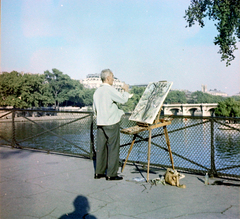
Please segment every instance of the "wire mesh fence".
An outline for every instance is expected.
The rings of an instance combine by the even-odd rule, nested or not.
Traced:
[[[170,126],[167,126],[173,158],[175,168],[181,170],[189,171],[202,174],[208,173],[216,176],[235,177],[240,178],[240,118],[230,119],[231,123],[226,123],[225,119],[220,119],[212,117],[193,117],[175,116]],[[153,129],[152,135],[151,150],[151,165],[166,167],[172,167],[170,160],[163,130],[163,128]],[[129,160],[133,162],[139,162],[143,164],[147,162],[148,138],[148,131],[143,132],[138,134],[132,151],[129,156]],[[121,137],[121,158],[124,159],[127,155],[133,136],[123,135]],[[128,124],[124,121],[123,128],[133,126],[132,121]],[[125,118],[126,122],[129,119]]]
[[[92,119],[92,113],[86,112],[58,112],[52,113],[52,111],[11,110],[11,115],[1,111],[0,124],[0,144],[10,145],[14,147],[35,149],[69,154],[80,155],[90,157],[92,145],[91,129]]]
[[[194,117],[174,116],[171,125],[167,126],[175,169],[203,174],[208,173],[217,176],[236,178],[240,178],[240,118],[233,118],[223,119],[211,117]],[[96,142],[96,134],[97,130],[96,121],[91,112],[74,111],[70,112],[62,111],[58,112],[35,110],[6,110],[0,110],[0,145],[11,145],[12,147],[29,148],[53,152],[85,156],[91,158],[95,156]],[[167,167],[172,167],[170,160],[163,128],[161,127],[152,130],[151,137],[151,156],[150,161],[152,166]],[[129,157],[128,161],[142,163],[143,165],[147,164],[148,142],[149,135],[148,131],[144,131],[137,134],[134,145]],[[120,159],[125,159],[133,139],[133,135],[120,134]],[[129,113],[122,117],[120,125],[122,129],[136,125],[134,121],[129,121]]]

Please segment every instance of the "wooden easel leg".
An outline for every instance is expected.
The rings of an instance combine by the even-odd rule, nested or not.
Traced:
[[[133,147],[134,143],[136,139],[136,137],[134,134],[133,140],[129,149],[128,154],[126,158],[123,166],[121,171],[122,173],[124,169],[127,162],[129,156]]]
[[[173,171],[174,169],[174,164],[173,160],[172,153],[170,145],[170,142],[168,134],[167,127],[165,126],[163,126],[165,137],[168,148],[168,150],[170,158],[172,165]]]
[[[149,133],[148,148],[148,159],[147,174],[147,183],[149,180],[149,174],[150,164],[150,160],[151,146],[151,130],[150,128]]]

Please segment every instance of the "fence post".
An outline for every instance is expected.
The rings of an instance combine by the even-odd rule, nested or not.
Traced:
[[[15,120],[14,122],[15,116],[15,110],[13,110],[12,113],[12,139],[11,146],[14,147],[16,146],[15,129]]]
[[[96,153],[94,147],[94,141],[93,126],[93,113],[91,113],[91,118],[90,133],[90,159],[93,159],[96,155]]]
[[[210,176],[217,176],[217,173],[215,165],[215,150],[214,135],[214,120],[212,119],[210,119],[211,123],[210,121],[211,127],[211,169],[209,173]]]

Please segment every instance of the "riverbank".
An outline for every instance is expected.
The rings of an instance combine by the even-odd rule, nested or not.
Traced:
[[[58,120],[64,120],[80,118],[88,114],[82,112],[78,114],[79,113],[70,113],[72,112],[64,113],[59,113],[58,111],[57,115],[39,116],[32,116],[26,117],[30,119],[30,120],[37,121],[41,121]],[[12,119],[11,114],[10,116],[3,118],[0,119],[0,123],[3,123],[12,122]],[[21,117],[17,117],[17,115],[14,119],[15,122],[30,122],[25,118],[20,116]]]
[[[227,125],[222,125],[218,128],[221,130],[235,130],[232,128],[239,129],[240,129],[240,124],[225,124]]]

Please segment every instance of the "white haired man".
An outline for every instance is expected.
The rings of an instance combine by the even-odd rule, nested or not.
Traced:
[[[97,122],[97,139],[96,162],[96,168],[94,178],[97,179],[105,177],[107,181],[108,180],[122,180],[123,178],[117,174],[119,167],[119,161],[120,139],[120,127],[119,123],[124,112],[118,108],[117,103],[123,104],[126,103],[131,96],[128,92],[128,85],[124,84],[123,87],[124,92],[119,92],[113,87],[114,75],[110,69],[106,69],[101,71],[101,76],[102,84],[95,92],[93,96],[93,109],[96,116]]]

